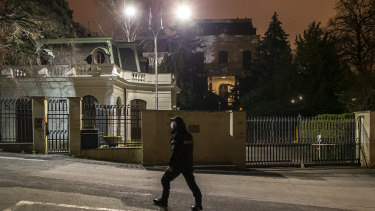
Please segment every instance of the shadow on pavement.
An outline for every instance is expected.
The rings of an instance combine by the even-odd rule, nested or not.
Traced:
[[[285,177],[281,174],[276,172],[263,171],[258,169],[250,169],[239,171],[214,168],[210,168],[196,167],[195,169],[195,173],[212,174],[231,175],[253,176],[257,176],[270,177],[284,178]],[[146,170],[151,171],[165,171],[165,167],[158,166],[154,166],[152,167],[145,167]]]

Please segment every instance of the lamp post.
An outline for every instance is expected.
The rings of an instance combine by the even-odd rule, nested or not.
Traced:
[[[162,10],[159,12],[161,12],[160,19],[160,25],[155,29],[154,30],[151,26],[151,20],[152,16],[151,12],[151,8],[150,7],[149,20],[149,30],[152,32],[154,40],[154,51],[155,79],[155,110],[158,110],[158,58],[158,46],[157,44],[158,36],[161,30],[163,30],[163,17]],[[184,4],[177,6],[176,13],[176,15],[178,19],[183,20],[187,20],[191,17],[191,12],[190,7]],[[129,16],[130,17],[134,17],[136,13],[136,11],[134,7],[126,7],[124,11],[125,11],[125,15]]]
[[[160,25],[158,26],[156,30],[153,30],[150,23],[149,24],[149,30],[153,33],[154,41],[154,56],[155,74],[155,110],[158,110],[158,57],[157,42],[158,36],[160,32],[163,28],[162,18],[162,14],[160,20]],[[150,10],[150,17],[151,15],[151,8]]]

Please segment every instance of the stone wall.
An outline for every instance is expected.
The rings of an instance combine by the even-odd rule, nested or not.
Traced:
[[[194,160],[196,165],[234,165],[240,169],[245,168],[246,156],[245,148],[246,136],[246,123],[245,112],[204,112],[182,111],[144,111],[142,114],[142,129],[143,151],[143,165],[166,165],[170,155],[170,118],[178,115],[183,117],[193,136],[194,140]]]
[[[81,152],[80,157],[93,159],[111,161],[127,163],[134,163],[141,164],[142,162],[142,150],[141,148],[137,149],[137,148],[132,149],[122,148],[117,149],[115,148],[111,148],[109,149],[93,149],[81,150]]]

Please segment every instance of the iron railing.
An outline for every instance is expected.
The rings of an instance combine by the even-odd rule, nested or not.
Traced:
[[[32,117],[32,100],[28,98],[21,99],[0,99],[0,143],[33,143]]]
[[[247,122],[247,158],[246,158],[248,166],[264,166],[309,165],[358,165],[359,161],[356,151],[357,145],[355,135],[356,123],[354,117],[326,117],[299,117],[248,117]]]
[[[38,77],[79,77],[92,76],[109,75],[113,75],[128,81],[145,84],[153,84],[155,75],[147,73],[136,73],[132,71],[127,71],[120,68],[116,65],[110,64],[93,64],[87,65],[76,65],[72,67],[69,65],[34,65],[27,68],[23,66],[14,67],[6,66],[3,69],[0,73],[1,76],[5,78],[11,78],[15,77],[19,78]],[[173,82],[171,73],[163,73],[158,75],[158,83],[163,84],[172,84]]]
[[[127,148],[128,147],[138,147],[142,146],[141,133],[141,113],[139,110],[131,109],[129,105],[126,106],[122,105],[82,105],[82,123],[83,129],[98,129],[98,148],[113,147]]]

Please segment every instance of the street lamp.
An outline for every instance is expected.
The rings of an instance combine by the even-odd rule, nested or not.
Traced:
[[[133,6],[129,6],[125,7],[124,11],[123,11],[125,15],[131,18],[134,18],[137,12],[137,9]]]
[[[162,15],[161,14],[160,20],[160,24],[155,31],[151,26],[151,22],[149,20],[149,30],[153,33],[154,39],[154,56],[155,74],[155,110],[158,110],[158,55],[157,44],[157,40],[159,33],[163,28],[162,17]],[[150,9],[150,18],[151,16],[151,7]]]
[[[163,14],[161,9],[160,24],[155,30],[151,26],[151,20],[152,16],[151,12],[151,8],[150,7],[149,20],[149,29],[152,33],[154,38],[154,51],[155,79],[155,110],[158,110],[158,57],[157,42],[158,36],[161,30],[163,30],[163,22],[162,18]],[[191,15],[191,10],[189,6],[185,5],[179,5],[181,6],[177,7],[176,14],[177,18],[184,21],[190,19]],[[133,7],[128,6],[130,7],[126,7],[124,11],[126,16],[130,17],[134,17],[136,13],[136,9]]]
[[[176,10],[176,16],[181,20],[186,20],[190,19],[191,15],[191,10],[189,6],[185,4],[181,4],[183,5],[179,5]]]

